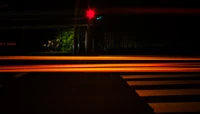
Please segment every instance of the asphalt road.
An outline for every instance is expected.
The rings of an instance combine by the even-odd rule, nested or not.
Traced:
[[[148,112],[140,112],[148,114],[149,105],[154,110],[156,114],[197,114],[200,112],[199,108],[200,102],[200,73],[173,73],[155,73],[145,74],[139,73],[127,74],[115,75],[111,73],[103,73],[99,74],[95,73],[0,73],[1,79],[4,77],[8,77],[3,81],[1,80],[0,88],[1,96],[1,113],[14,113],[18,112],[23,113],[71,113],[126,113],[130,112],[135,113],[144,110]]]
[[[110,113],[117,114],[115,113],[124,114],[131,114],[135,113],[140,114],[154,114],[153,109],[140,98],[137,93],[133,91],[123,79],[118,75],[105,74],[87,73],[26,73],[14,75],[12,79],[0,87],[1,96],[0,97],[1,101],[0,112],[1,114],[5,114],[18,113],[23,114],[27,113],[32,114],[44,113],[57,114],[62,114],[66,113],[73,114],[77,113],[98,114],[112,114]]]
[[[64,56],[60,57],[48,56],[1,56],[0,76],[1,108],[1,113],[11,113],[15,112],[26,113],[53,113],[111,113],[139,113],[144,114],[153,113],[153,108],[156,114],[163,114],[173,113],[171,114],[199,113],[200,97],[200,58],[196,57],[175,57],[141,56],[81,56]]]

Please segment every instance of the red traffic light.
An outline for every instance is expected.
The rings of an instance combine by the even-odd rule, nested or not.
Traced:
[[[87,18],[91,19],[95,17],[95,11],[92,9],[90,9],[86,11],[86,14]]]

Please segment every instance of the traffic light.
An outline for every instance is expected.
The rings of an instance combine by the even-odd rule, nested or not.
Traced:
[[[95,17],[95,11],[92,9],[88,9],[86,12],[86,14],[87,18],[92,19]]]
[[[100,16],[95,19],[100,20],[102,19],[102,16]]]

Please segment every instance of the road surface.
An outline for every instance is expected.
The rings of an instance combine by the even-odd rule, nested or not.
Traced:
[[[27,113],[32,114],[44,113],[53,114],[64,114],[68,113],[73,114],[81,113],[94,114],[105,114],[118,113],[123,114],[131,114],[135,113],[140,114],[154,114],[153,109],[146,103],[133,91],[131,89],[119,75],[98,74],[84,73],[78,74],[80,73],[27,73],[25,74],[18,74],[13,77],[9,82],[4,84],[0,89],[0,101],[1,99],[0,106],[1,108],[0,113],[5,114],[18,113],[23,114]]]
[[[1,77],[0,86],[1,89],[7,86],[13,85],[16,80],[20,80],[25,84],[21,87],[28,85],[33,89],[35,88],[29,85],[28,81],[33,85],[40,83],[41,85],[38,90],[42,93],[41,87],[45,91],[43,86],[47,88],[52,87],[57,87],[56,83],[60,84],[64,80],[68,80],[67,84],[72,82],[76,85],[81,83],[88,84],[92,87],[92,86],[97,87],[95,84],[97,83],[100,90],[98,94],[103,94],[107,97],[109,97],[105,95],[107,91],[112,91],[115,84],[119,89],[126,88],[125,90],[130,87],[129,92],[132,90],[133,94],[129,93],[127,99],[131,99],[128,103],[122,100],[125,104],[135,103],[131,100],[137,96],[139,97],[136,99],[141,99],[140,103],[144,101],[145,102],[158,114],[163,113],[167,114],[170,113],[200,113],[199,107],[200,103],[200,58],[196,57],[187,57],[141,56],[64,56],[60,57],[50,56],[1,56],[0,59],[3,63],[0,67],[0,72]],[[119,86],[120,76],[126,81],[127,86],[125,87],[123,84]],[[91,93],[91,88],[88,86],[84,86],[86,93]],[[119,92],[111,95],[119,98],[122,93],[118,91]],[[74,86],[69,85],[65,88],[71,91]],[[102,91],[101,87],[106,88],[110,88],[110,90]],[[130,108],[127,104],[124,108],[121,104],[121,109]],[[118,78],[116,81],[113,77],[117,76]],[[60,87],[65,91],[65,90],[61,85]],[[94,96],[98,96],[97,94],[93,94]],[[118,81],[119,82],[113,83],[112,82]],[[6,89],[8,90],[14,90],[13,89]],[[9,74],[5,73],[9,71]],[[122,79],[120,83],[123,83]],[[105,86],[104,83],[108,83]],[[111,87],[111,83],[114,85]],[[27,87],[26,90],[30,90]],[[133,107],[130,109],[134,109],[134,106]],[[110,96],[109,99],[113,97]],[[61,77],[60,79],[57,77]],[[110,80],[111,82],[107,81]]]

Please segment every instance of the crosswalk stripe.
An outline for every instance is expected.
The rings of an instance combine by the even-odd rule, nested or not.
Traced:
[[[174,102],[176,103],[172,102],[174,103],[149,103],[149,105],[153,108],[155,113],[172,113],[177,112],[175,113],[186,112],[200,112],[200,107],[199,109],[200,103],[200,102]]]
[[[184,84],[200,84],[200,81],[198,80],[174,80],[170,81],[172,80],[169,80],[165,81],[127,81],[127,83],[131,86],[140,86],[144,85],[142,86],[153,85],[169,85]]]
[[[144,99],[149,105],[149,106],[153,108],[155,113],[158,114],[166,114],[171,113],[175,114],[180,113],[193,113],[200,112],[200,107],[199,109],[200,103],[198,97],[200,94],[200,88],[196,86],[200,86],[200,81],[198,77],[200,77],[200,75],[196,74],[158,74],[154,75],[121,75],[122,78],[126,80],[129,85],[133,87],[140,97]],[[182,88],[176,88],[179,84]],[[164,89],[158,87],[165,86]],[[195,85],[195,88],[193,86]],[[154,88],[151,87],[153,86]]]
[[[200,95],[200,89],[167,89],[165,90],[136,90],[136,91],[139,95],[140,96],[163,96],[178,95]]]
[[[187,77],[185,78],[189,77],[187,78],[196,77],[200,77],[200,75],[193,74],[193,75],[184,74],[182,75],[173,75],[175,74],[171,75],[167,75],[166,74],[162,75],[122,75],[120,76],[124,79],[141,79],[156,78],[182,78],[185,77],[183,78]]]

